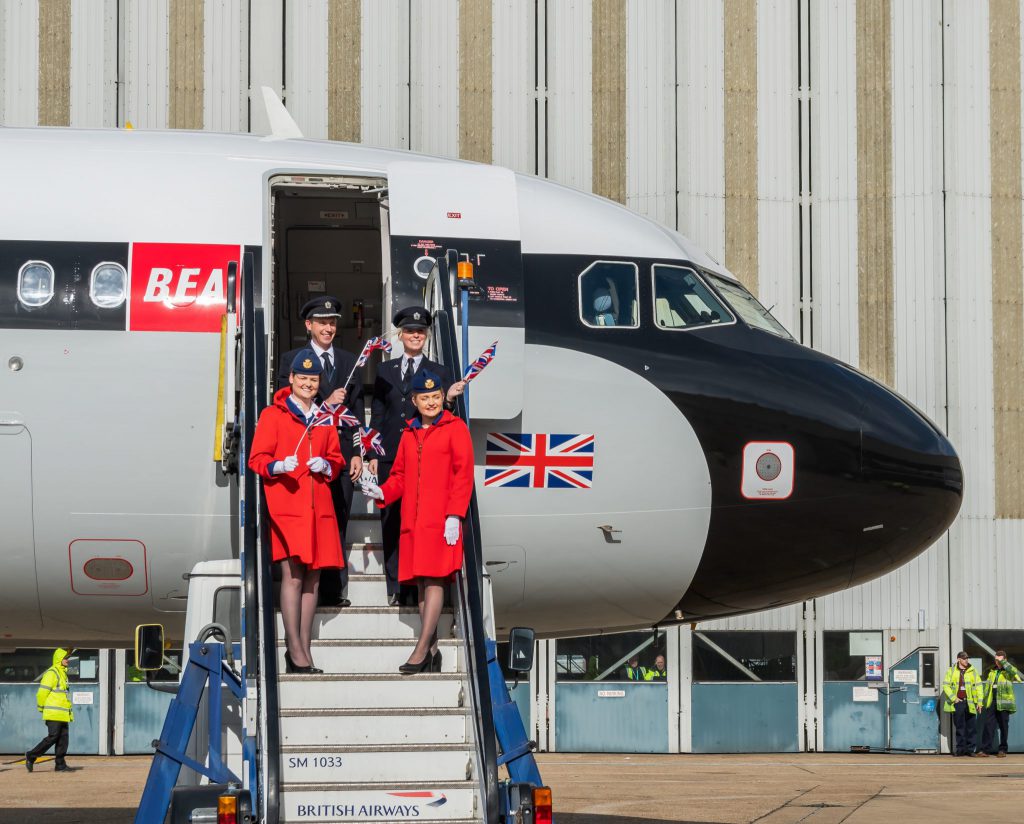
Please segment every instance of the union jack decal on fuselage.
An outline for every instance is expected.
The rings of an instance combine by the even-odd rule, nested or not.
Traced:
[[[489,433],[487,437],[484,485],[535,488],[567,488],[590,489],[593,484],[595,438],[593,434],[502,433]]]

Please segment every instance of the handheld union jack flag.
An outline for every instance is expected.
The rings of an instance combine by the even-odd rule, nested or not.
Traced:
[[[370,355],[376,351],[381,351],[389,353],[392,351],[392,344],[383,337],[373,337],[368,340],[364,346],[357,360],[356,367],[362,367],[367,363]]]
[[[494,359],[496,352],[496,348],[498,341],[495,341],[474,361],[467,366],[464,373],[463,380],[467,382],[471,381]]]
[[[592,489],[595,451],[595,438],[593,434],[558,434],[488,433],[486,445],[485,474],[484,485],[532,488],[567,488]]]
[[[360,433],[360,453],[364,459],[371,451],[379,455],[384,455],[385,451],[382,445],[381,438],[381,433],[374,429],[370,428],[361,428]]]
[[[347,426],[359,426],[359,421],[350,411],[345,405],[339,404],[332,406],[328,404],[323,404],[318,412],[311,422],[310,426],[332,426],[336,427]]]

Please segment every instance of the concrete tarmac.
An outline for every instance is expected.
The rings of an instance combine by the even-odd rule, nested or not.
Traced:
[[[538,758],[543,777],[553,790],[557,824],[646,824],[657,821],[697,824],[900,824],[1019,820],[1024,809],[1024,754],[1003,759],[938,756],[824,754],[762,755],[652,755],[540,754]],[[0,765],[0,824],[131,824],[147,773],[149,757],[73,757],[68,763],[81,768],[73,773],[54,774],[52,760],[38,765],[30,776],[21,764]]]

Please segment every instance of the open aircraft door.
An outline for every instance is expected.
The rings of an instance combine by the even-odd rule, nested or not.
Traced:
[[[523,368],[525,344],[525,319],[522,260],[516,180],[510,170],[473,164],[458,166],[429,162],[398,162],[388,169],[388,194],[391,265],[391,307],[385,314],[385,323],[400,308],[425,302],[424,289],[432,268],[448,249],[457,249],[461,258],[473,264],[475,284],[469,307],[470,334],[468,360],[472,360],[497,339],[498,343],[495,364],[471,386],[473,419],[510,419],[519,415],[523,407]]]

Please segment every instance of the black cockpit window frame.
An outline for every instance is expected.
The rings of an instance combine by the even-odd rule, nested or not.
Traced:
[[[577,283],[578,316],[582,324],[590,329],[607,330],[634,330],[640,328],[640,307],[639,266],[633,261],[598,259],[591,262],[578,274]],[[584,311],[584,301],[583,278],[597,266],[602,264],[615,266],[630,267],[633,271],[633,299],[636,311],[636,315],[631,324],[616,323],[611,325],[600,325],[587,320]]]
[[[728,304],[709,284],[706,278],[695,267],[681,264],[657,262],[652,264],[650,268],[651,284],[651,305],[654,327],[660,331],[671,332],[683,332],[734,325],[737,321],[735,316]],[[676,327],[664,326],[659,323],[657,307],[658,294],[656,278],[658,268],[680,270],[692,274],[697,281],[715,300],[724,314],[723,318],[717,322],[711,321],[705,321]]]
[[[54,267],[48,262],[41,260],[27,260],[19,269],[16,288],[17,292],[17,298],[20,304],[28,309],[38,309],[44,307],[53,299],[55,292],[55,274]],[[23,291],[23,279],[26,272],[29,268],[35,266],[44,267],[49,273],[49,291],[46,299],[41,302],[33,302],[26,300]]]
[[[128,279],[125,267],[119,263],[111,261],[104,261],[97,264],[92,270],[89,283],[89,293],[90,299],[94,306],[101,309],[115,309],[123,305],[127,297]],[[106,302],[97,299],[96,288],[97,274],[106,269],[115,269],[121,274],[121,287],[120,298],[116,303]]]

